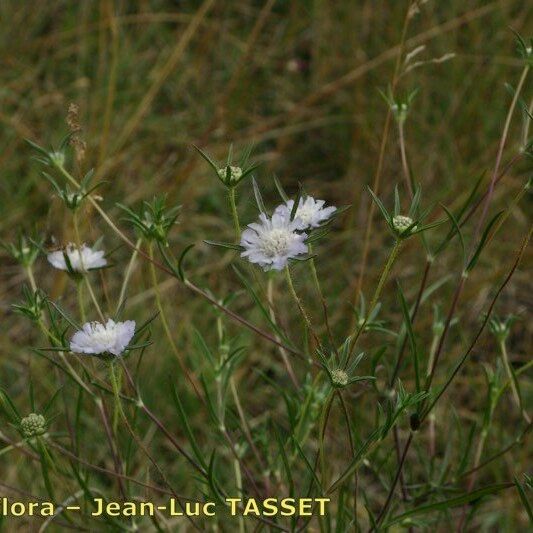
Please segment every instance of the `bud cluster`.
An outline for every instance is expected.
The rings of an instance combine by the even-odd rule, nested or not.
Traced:
[[[30,413],[29,415],[21,419],[20,423],[20,427],[22,432],[24,436],[28,438],[41,435],[46,432],[46,423],[45,419],[42,415],[34,413]]]

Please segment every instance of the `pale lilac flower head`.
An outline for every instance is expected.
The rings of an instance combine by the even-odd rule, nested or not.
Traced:
[[[122,354],[134,336],[136,323],[131,320],[123,322],[115,322],[111,319],[108,319],[107,323],[91,322],[85,323],[82,328],[73,335],[70,342],[70,350],[75,353],[91,354],[95,355],[109,353],[118,356]]]
[[[59,250],[49,253],[47,256],[48,261],[56,268],[62,270],[69,270],[65,257],[66,254],[71,267],[75,272],[86,272],[89,270],[101,268],[107,265],[107,261],[105,258],[105,252],[101,250],[95,250],[83,243],[80,248],[71,242],[63,250]]]
[[[240,254],[251,262],[259,265],[265,270],[282,270],[287,264],[290,259],[307,253],[308,248],[305,242],[307,234],[296,232],[301,224],[299,218],[291,221],[289,217],[275,212],[271,219],[262,212],[259,217],[259,222],[250,224],[242,233],[240,245],[246,249]]]
[[[311,228],[316,228],[329,219],[336,210],[336,206],[324,207],[325,200],[316,200],[310,196],[300,198],[294,219],[299,219],[298,225],[296,229],[301,230],[305,230]],[[294,206],[294,200],[291,199],[276,208],[275,213],[285,216],[289,218]]]

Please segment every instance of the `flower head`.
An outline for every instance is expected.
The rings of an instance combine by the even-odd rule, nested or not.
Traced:
[[[62,250],[55,251],[48,254],[47,259],[55,268],[62,270],[72,270],[76,272],[87,272],[88,270],[101,268],[107,265],[107,261],[104,256],[106,252],[99,250],[94,250],[90,247],[84,244],[79,248],[74,244],[70,243]]]
[[[20,428],[23,434],[27,438],[44,434],[46,431],[46,423],[45,419],[42,415],[34,413],[30,413],[29,415],[21,419],[20,424]]]
[[[297,219],[290,221],[289,217],[275,212],[271,218],[261,212],[259,222],[250,224],[242,233],[240,245],[246,249],[241,253],[241,257],[247,257],[250,262],[259,264],[265,270],[282,270],[287,264],[289,259],[308,252],[308,248],[305,242],[306,234],[297,232],[301,222]]]
[[[341,368],[333,369],[330,373],[331,379],[333,386],[338,387],[342,387],[346,386],[349,382],[349,375],[345,370]]]
[[[330,218],[332,214],[336,211],[336,206],[324,207],[325,200],[315,200],[312,196],[307,196],[300,199],[294,219],[299,219],[297,230],[304,230],[310,228],[315,228]],[[291,199],[276,208],[275,213],[280,214],[289,218],[294,206],[294,200]]]
[[[243,171],[239,166],[229,165],[225,166],[227,167],[219,168],[218,170],[218,174],[220,178],[223,182],[233,183],[237,182],[241,179]],[[229,181],[228,178],[228,170],[229,172]]]
[[[100,354],[109,353],[118,356],[122,354],[133,337],[136,325],[135,321],[115,322],[110,318],[105,325],[98,322],[93,322],[85,323],[82,328],[74,334],[70,342],[70,350],[75,353],[96,354]]]
[[[395,215],[392,220],[392,224],[397,233],[400,234],[407,230],[413,223],[413,219],[408,216],[399,215]],[[416,225],[410,229],[412,230],[416,230]]]

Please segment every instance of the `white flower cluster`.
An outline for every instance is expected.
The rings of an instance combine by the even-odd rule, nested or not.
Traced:
[[[271,218],[261,212],[258,222],[249,224],[242,234],[240,244],[245,250],[241,253],[241,257],[246,257],[250,262],[258,264],[265,270],[282,270],[288,263],[289,259],[295,258],[308,252],[308,247],[306,243],[307,234],[303,231],[317,227],[331,217],[336,207],[324,207],[325,201],[307,197],[300,199],[293,221],[290,216],[294,206],[294,200],[289,200],[276,208]]]
[[[123,322],[116,322],[109,318],[106,324],[102,324],[98,322],[90,322],[83,325],[82,329],[76,332],[73,336],[70,342],[70,350],[75,353],[94,354],[103,354],[108,353],[117,356],[121,355],[127,347],[134,335],[136,325],[135,321],[130,320]]]
[[[136,325],[135,321],[116,322],[109,318],[105,324],[98,322],[88,322],[83,325],[81,330],[75,332],[70,341],[70,350],[75,353],[100,355],[105,354],[120,355],[125,351],[134,335]],[[62,250],[55,251],[47,255],[48,261],[56,268],[62,270],[69,270],[69,266],[73,271],[83,273],[93,269],[101,268],[107,265],[104,251],[94,249],[84,244],[80,247],[71,243]]]
[[[64,256],[67,256],[71,268],[76,272],[87,272],[88,270],[101,268],[107,265],[107,261],[105,258],[105,252],[100,250],[95,250],[84,244],[79,248],[74,244],[70,242],[63,250],[59,250],[49,253],[47,256],[48,261],[56,268],[62,270],[68,270],[67,262]]]

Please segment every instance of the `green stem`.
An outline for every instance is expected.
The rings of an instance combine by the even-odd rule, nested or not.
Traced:
[[[181,369],[190,383],[198,398],[203,402],[203,397],[197,384],[188,370],[176,345],[172,336],[168,320],[162,304],[161,296],[153,259],[153,244],[151,241],[148,248],[150,261],[149,265],[152,282],[155,295],[156,303],[163,327],[168,341]]]
[[[305,322],[310,332],[313,332],[313,327],[300,299],[295,290],[292,278],[289,267],[286,266],[285,270],[287,282],[291,295],[296,303]]]
[[[400,250],[402,242],[400,239],[397,239],[385,265],[380,276],[378,283],[373,295],[367,312],[364,321],[358,329],[351,343],[350,352],[350,356],[352,355],[357,341],[360,336],[363,332],[373,311],[377,304],[389,275],[396,258]],[[345,367],[347,366],[350,358],[348,356]]]
[[[88,290],[88,292],[100,318],[103,322],[105,322],[105,318],[102,311],[94,292],[88,277],[87,275],[84,275],[84,280]]]
[[[501,340],[498,344],[500,349],[504,366],[507,374],[511,389],[514,400],[522,415],[527,423],[531,422],[530,418],[523,406],[518,382],[516,377],[510,365],[508,354],[505,341]]]
[[[76,280],[77,296],[79,310],[81,319],[84,324],[87,321],[85,309],[84,299],[83,288],[82,280]]]
[[[229,190],[229,198],[231,210],[232,217],[235,231],[235,238],[236,242],[240,242],[241,231],[236,203],[235,187],[231,187]]]
[[[37,290],[37,286],[33,272],[33,269],[31,265],[28,265],[25,269],[29,282],[33,292],[35,293]]]
[[[120,394],[122,378],[121,368],[117,369],[115,364],[113,362],[109,365],[110,367],[110,380],[112,387],[114,398],[113,425],[113,430],[116,435],[117,433],[119,417],[125,418],[125,414],[123,412],[122,404],[120,398]]]
[[[274,306],[274,294],[273,277],[268,275],[267,288],[267,299],[269,310],[270,317],[273,323],[276,324],[276,320]],[[280,346],[279,349],[284,364],[288,373],[289,377],[297,390],[298,390],[300,386],[293,369],[285,349]],[[277,334],[276,339],[281,340]]]
[[[320,425],[319,444],[319,460],[321,475],[321,482],[322,486],[326,486],[326,476],[325,453],[325,447],[324,443],[325,439],[325,433],[331,407],[334,396],[334,391],[330,391],[323,408]]]
[[[126,291],[135,263],[136,259],[138,255],[138,249],[142,242],[142,238],[139,238],[135,244],[135,248],[132,254],[126,270],[123,282],[121,288],[119,298],[116,308],[117,312],[122,305],[125,299],[125,295]]]
[[[309,262],[310,266],[313,280],[315,284],[317,291],[318,294],[322,301],[324,301],[324,298],[320,283],[318,278],[315,261],[313,257],[309,260]],[[311,244],[309,242],[308,247],[309,256],[313,254],[313,249]]]
[[[400,250],[402,241],[401,240],[397,240],[385,265],[370,304],[367,315],[367,319],[371,314],[377,304],[382,292],[385,283],[390,273],[391,269],[398,254]]]
[[[83,263],[83,259],[81,251],[82,242],[81,240],[77,213],[76,210],[73,214],[73,221],[75,237],[77,249],[79,255],[80,263],[83,274],[84,281],[87,287],[88,292],[100,318],[104,322],[106,321],[97,300],[94,292],[87,275],[87,272]],[[80,298],[81,291],[78,283],[78,297]],[[84,317],[84,311],[81,316]],[[84,323],[85,322],[86,318],[83,318]],[[81,311],[81,303],[80,305],[80,313]]]

